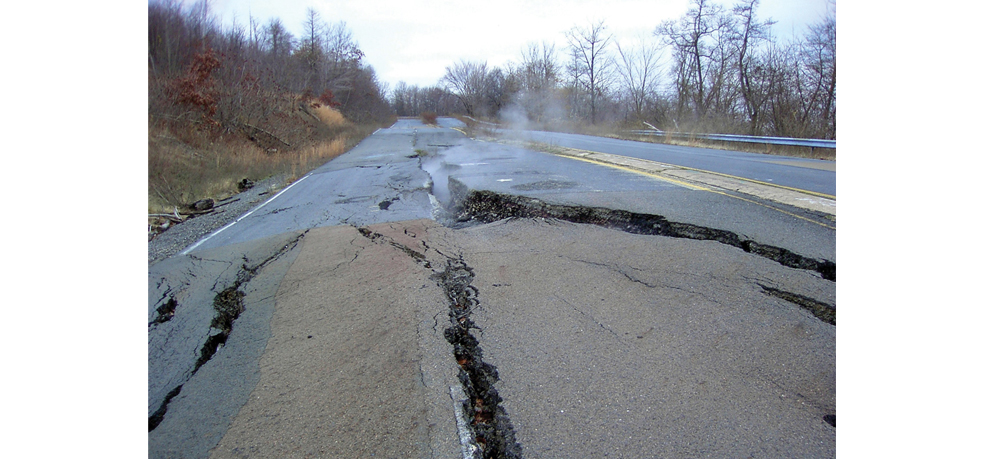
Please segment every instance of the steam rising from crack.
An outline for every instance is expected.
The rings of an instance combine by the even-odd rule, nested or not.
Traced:
[[[431,193],[443,207],[448,207],[451,203],[451,195],[448,186],[449,175],[451,171],[459,169],[459,165],[450,164],[446,162],[443,155],[439,155],[435,153],[421,158],[420,167],[431,176],[432,182]]]

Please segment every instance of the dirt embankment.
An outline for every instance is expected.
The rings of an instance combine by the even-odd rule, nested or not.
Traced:
[[[149,263],[178,252],[177,245],[188,245],[211,231],[232,221],[273,192],[350,149],[381,126],[377,124],[355,124],[333,107],[319,101],[303,101],[296,97],[273,98],[271,114],[261,121],[244,122],[234,128],[173,119],[160,119],[153,116],[149,124],[148,161]]]

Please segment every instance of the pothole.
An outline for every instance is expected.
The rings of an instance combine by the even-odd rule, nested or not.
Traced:
[[[391,205],[395,202],[399,200],[398,196],[397,198],[387,199],[389,200],[384,200],[378,203],[378,207],[382,210],[388,210]]]

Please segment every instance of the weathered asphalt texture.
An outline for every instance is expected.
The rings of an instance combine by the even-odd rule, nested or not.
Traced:
[[[196,216],[170,228],[148,242],[148,259],[149,265],[159,262],[179,253],[204,236],[228,224],[270,198],[286,185],[288,177],[280,175],[259,181],[251,188],[229,198],[218,204],[211,213]]]
[[[219,439],[258,381],[258,361],[269,337],[269,323],[275,303],[274,297],[283,275],[298,253],[297,245],[302,233],[292,232],[248,244],[235,245],[201,252],[194,256],[172,257],[149,268],[149,298],[151,304],[148,325],[148,378],[149,452],[152,457],[202,457]]]
[[[448,196],[466,198],[473,192],[490,192],[502,195],[538,199],[550,205],[612,209],[622,211],[660,216],[670,221],[730,232],[761,244],[782,248],[806,257],[831,261],[836,261],[836,224],[830,215],[773,202],[754,196],[740,196],[730,190],[717,190],[648,175],[526,149],[519,146],[477,141],[472,141],[441,149],[424,160],[423,168],[431,173],[436,197],[443,203],[449,202]],[[445,185],[442,193],[438,189],[440,184]]]
[[[614,196],[680,197],[651,204],[676,210],[697,197],[678,187],[641,181],[629,190],[616,171],[597,176],[597,166],[539,158],[487,146],[473,159],[469,148],[441,155],[461,143],[455,130],[416,128],[409,122],[383,132],[321,169],[260,210],[185,255],[174,256],[149,266],[149,457],[664,457],[833,456],[835,416],[835,322],[815,317],[809,309],[836,311],[835,284],[814,270],[793,268],[726,243],[642,234],[526,214],[485,224],[473,218],[447,227],[429,218],[456,222],[435,206],[438,180],[454,177],[468,190],[512,191],[554,201],[552,183],[591,188],[560,205],[602,205],[599,183],[618,183]],[[811,243],[778,227],[803,255],[832,260],[832,247],[816,249],[824,233]],[[546,162],[562,169],[525,171]],[[742,230],[751,241],[769,237]],[[514,157],[518,172],[506,175]]]
[[[457,457],[459,449],[448,386],[456,383],[456,365],[433,319],[444,307],[443,292],[428,278],[432,271],[413,253],[422,254],[430,220],[419,220],[401,226],[386,224],[363,228],[369,234],[384,234],[374,240],[350,225],[312,229],[303,242],[302,252],[286,275],[276,297],[276,307],[271,323],[271,337],[260,361],[260,380],[210,457]],[[403,244],[405,251],[390,243]]]
[[[459,445],[449,390],[460,372],[444,335],[450,309],[436,280],[448,260],[459,259],[473,271],[477,303],[471,312],[472,329],[486,362],[498,371],[497,390],[524,457],[830,457],[835,453],[834,429],[822,419],[835,413],[835,330],[797,305],[765,293],[765,286],[834,302],[834,284],[808,271],[796,270],[716,242],[640,235],[555,220],[515,219],[455,231],[426,220],[374,225],[358,229],[348,226],[311,229],[301,243],[301,252],[281,283],[257,384],[210,457],[458,457]]]
[[[834,304],[834,283],[808,271],[796,270],[716,242],[641,235],[554,220],[518,219],[461,230],[437,229],[461,249],[465,263],[473,268],[480,305],[472,315],[488,362],[497,367],[501,378],[499,388],[525,457],[833,457],[835,450],[835,431],[823,418],[835,414],[835,328],[795,304],[767,294],[764,287],[778,288]]]

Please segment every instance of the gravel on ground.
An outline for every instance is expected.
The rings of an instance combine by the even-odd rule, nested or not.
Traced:
[[[148,243],[148,260],[149,266],[172,256],[214,231],[234,221],[261,203],[270,198],[281,189],[288,185],[288,175],[278,175],[256,182],[254,186],[217,204],[214,212],[192,217],[181,223],[172,225],[168,229],[152,238]]]

